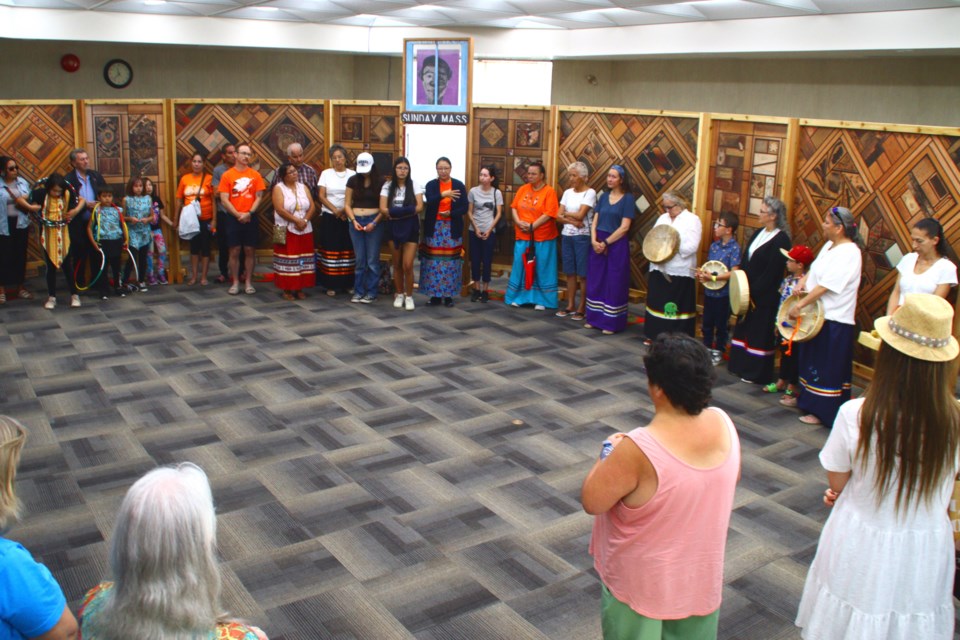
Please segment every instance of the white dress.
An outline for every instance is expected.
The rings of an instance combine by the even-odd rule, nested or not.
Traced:
[[[829,471],[853,473],[837,501],[823,529],[816,555],[808,573],[796,622],[805,640],[953,640],[954,610],[952,592],[954,573],[954,548],[951,524],[946,513],[953,489],[953,473],[943,484],[932,501],[897,515],[894,509],[895,490],[887,491],[878,507],[873,483],[875,462],[872,456],[865,470],[854,458],[859,437],[858,418],[864,399],[847,401],[840,409],[832,431],[820,456],[822,466]]]

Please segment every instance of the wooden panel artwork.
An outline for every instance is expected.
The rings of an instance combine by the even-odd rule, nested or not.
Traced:
[[[90,155],[90,167],[100,172],[114,192],[115,202],[121,202],[128,181],[134,176],[151,178],[159,194],[165,194],[168,180],[166,164],[165,129],[163,114],[163,103],[152,104],[84,104],[84,145]]]
[[[366,151],[372,154],[377,168],[383,178],[390,177],[394,159],[400,152],[401,139],[400,124],[400,105],[378,105],[334,104],[334,142],[343,146],[348,151],[347,166],[354,168],[357,154]]]
[[[884,314],[887,298],[896,281],[896,266],[903,255],[911,251],[910,229],[920,219],[933,216],[943,224],[947,240],[955,250],[960,246],[960,137],[806,126],[801,128],[797,186],[793,222],[794,242],[809,244],[816,252],[823,243],[822,217],[833,206],[846,206],[853,212],[865,245],[863,275],[857,309],[857,322],[860,327],[871,325],[874,319]]]
[[[646,276],[649,265],[642,253],[642,240],[662,212],[659,205],[663,192],[676,189],[691,200],[693,194],[699,122],[697,118],[573,111],[560,111],[559,165],[563,168],[578,160],[586,164],[590,172],[588,183],[598,192],[605,187],[605,176],[612,164],[621,163],[627,170],[638,205],[638,215],[631,228],[631,286],[646,291]]]
[[[527,168],[533,161],[544,161],[548,177],[551,173],[551,158],[547,157],[549,145],[549,111],[541,109],[500,108],[476,107],[473,114],[472,151],[469,166],[467,187],[475,186],[480,167],[492,165],[496,168],[504,198],[504,214],[508,215],[514,194],[525,182]],[[506,233],[502,233],[497,236],[496,254],[499,260],[509,262],[512,258],[514,236],[512,224]],[[560,196],[563,190],[561,185],[553,185]]]
[[[713,120],[709,161],[709,196],[707,202],[710,218],[715,218],[723,211],[730,211],[738,215],[740,226],[737,233],[737,240],[742,248],[758,226],[760,206],[764,197],[769,196],[781,197],[785,175],[788,126],[784,124]]]
[[[221,160],[221,147],[228,143],[246,143],[251,146],[254,154],[252,165],[269,185],[279,165],[286,160],[286,147],[293,142],[300,143],[304,151],[304,160],[320,173],[326,153],[325,128],[325,109],[323,103],[311,104],[258,103],[245,102],[227,103],[204,103],[176,102],[174,108],[176,151],[176,162],[180,176],[188,171],[190,158],[197,151],[207,155],[206,170],[211,171]],[[272,250],[272,207],[269,197],[265,197],[260,209],[259,223],[260,227],[258,249]]]
[[[0,104],[0,154],[15,158],[20,174],[31,184],[55,171],[64,174],[72,169],[69,160],[69,152],[76,147],[73,104],[52,104],[40,105],[18,104]],[[32,232],[28,252],[28,263],[32,265],[43,263],[43,259],[34,228]]]

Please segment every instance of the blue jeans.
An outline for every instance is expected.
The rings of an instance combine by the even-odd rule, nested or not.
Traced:
[[[363,232],[357,231],[352,223],[348,227],[356,259],[355,266],[355,279],[354,290],[356,296],[377,298],[380,276],[380,250],[386,225],[386,221],[382,221],[371,232]],[[377,218],[377,213],[368,215],[358,215],[354,217],[361,226],[365,226]]]

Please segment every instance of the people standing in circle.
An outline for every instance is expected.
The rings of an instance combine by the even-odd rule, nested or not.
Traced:
[[[124,217],[128,227],[128,246],[134,259],[127,262],[124,268],[123,284],[128,282],[136,265],[137,277],[129,286],[127,290],[144,292],[148,290],[145,280],[146,274],[146,260],[152,238],[149,226],[152,218],[152,199],[144,193],[143,178],[135,177],[128,182],[122,208]]]
[[[584,511],[595,516],[589,550],[601,582],[601,623],[604,639],[662,638],[701,640],[716,639],[723,586],[724,551],[740,468],[740,445],[735,427],[726,412],[708,405],[716,375],[706,348],[694,338],[678,334],[662,334],[652,344],[644,362],[655,415],[649,425],[609,438],[612,449],[595,463],[582,484],[581,499]]]
[[[469,222],[471,270],[473,285],[471,301],[488,302],[492,268],[492,262],[496,238],[496,228],[503,214],[503,193],[499,190],[496,169],[492,164],[481,168],[478,177],[479,185],[471,189],[468,195],[468,208],[467,217]]]
[[[425,207],[424,238],[420,248],[421,257],[419,291],[429,297],[428,306],[436,306],[442,303],[449,308],[454,305],[453,297],[459,296],[462,285],[463,272],[462,255],[463,249],[462,244],[464,216],[469,208],[466,185],[450,176],[452,165],[448,158],[442,157],[436,161],[437,178],[428,182],[424,190]]]
[[[942,225],[934,218],[924,218],[917,222],[911,230],[911,238],[914,251],[904,256],[897,265],[897,280],[888,300],[886,313],[891,316],[897,308],[903,304],[905,295],[909,293],[927,293],[946,298],[951,288],[958,284],[956,254],[946,241]]]
[[[13,288],[15,296],[24,299],[33,299],[33,294],[25,288],[26,265],[30,225],[30,209],[26,201],[30,193],[30,186],[26,179],[20,176],[17,163],[12,157],[0,156],[0,172],[2,172],[2,184],[0,184],[0,304],[5,304],[7,288]]]
[[[423,190],[410,176],[410,164],[406,157],[399,156],[394,162],[391,178],[382,187],[379,207],[380,215],[389,217],[390,235],[393,245],[393,266],[396,291],[393,307],[413,311],[415,307],[413,298],[414,270],[413,266],[420,235],[420,222],[419,215],[423,208]]]
[[[311,222],[315,213],[315,205],[308,186],[300,181],[297,167],[288,162],[281,165],[277,172],[281,179],[273,188],[272,197],[274,212],[274,225],[286,228],[285,243],[273,243],[274,259],[275,283],[283,292],[283,298],[289,301],[307,298],[304,289],[314,287],[316,274],[313,244],[313,230]]]
[[[229,214],[220,201],[219,195],[214,198],[216,205],[216,224],[211,223],[211,233],[216,239],[218,251],[218,265],[220,274],[215,281],[220,284],[224,284],[230,281],[229,262],[230,249],[227,241],[226,226]],[[224,174],[236,164],[236,146],[230,142],[221,146],[221,162],[213,169],[211,186],[215,194],[219,194],[219,184]],[[241,269],[240,278],[244,279],[245,275],[242,270],[245,263],[245,257],[242,247],[237,259]]]
[[[800,420],[810,425],[822,424],[831,427],[841,405],[850,398],[851,389],[856,305],[861,276],[862,259],[857,226],[849,209],[842,207],[833,207],[824,215],[822,228],[827,241],[812,264],[805,285],[807,293],[789,312],[789,317],[794,320],[809,306],[821,299],[824,313],[824,325],[815,337],[798,345],[799,378],[802,389],[797,405],[802,413]]]
[[[591,250],[588,263],[586,297],[586,319],[585,328],[598,328],[606,335],[623,331],[627,326],[630,273],[630,255],[628,234],[635,215],[635,199],[632,193],[628,174],[622,165],[614,164],[607,173],[606,181],[607,189],[599,198],[590,228]]]
[[[877,351],[873,378],[862,397],[843,404],[819,457],[829,482],[822,501],[832,509],[822,531],[815,557],[809,569],[796,620],[803,638],[841,638],[953,640],[956,613],[953,598],[955,555],[953,529],[947,512],[954,491],[960,436],[960,409],[954,396],[960,346],[951,334],[954,312],[949,302],[931,294],[909,294],[894,313],[874,321],[875,335],[861,333],[861,342]]]
[[[230,248],[230,269],[232,284],[228,291],[229,295],[238,295],[240,288],[240,270],[239,261],[241,250],[245,251],[245,293],[251,295],[255,293],[252,281],[258,233],[257,210],[261,202],[266,185],[261,175],[249,166],[253,155],[251,147],[246,144],[240,144],[237,148],[237,164],[223,174],[218,188],[221,203],[228,213],[226,229],[227,241]]]
[[[592,212],[597,203],[597,192],[586,184],[589,173],[585,163],[578,161],[567,166],[567,181],[569,187],[562,195],[556,220],[562,224],[561,240],[562,269],[566,279],[566,305],[556,313],[557,317],[573,316],[574,320],[583,320],[585,316],[587,294],[586,290],[587,266],[591,249],[591,240],[593,216]],[[578,290],[581,297],[577,305],[577,294]]]
[[[82,306],[74,280],[74,261],[71,242],[73,233],[68,230],[68,225],[86,209],[86,201],[70,188],[62,175],[53,172],[41,186],[32,192],[30,201],[38,204],[28,205],[31,210],[40,215],[41,220],[40,243],[44,253],[48,297],[43,307],[51,311],[56,305],[56,272],[62,270],[70,295],[70,307],[75,308]],[[89,237],[85,240],[89,245]]]
[[[734,236],[739,224],[736,213],[728,211],[722,211],[713,226],[715,239],[709,247],[707,260],[720,262],[727,268],[726,272],[717,274],[707,273],[701,269],[697,271],[698,282],[710,281],[723,283],[722,287],[715,289],[705,288],[704,293],[702,328],[704,345],[711,351],[711,358],[715,366],[721,362],[727,345],[729,317],[731,313],[728,281],[732,270],[741,264],[741,249]]]
[[[673,226],[679,234],[680,242],[678,252],[669,260],[659,264],[651,263],[648,278],[648,291],[645,312],[644,333],[648,342],[663,332],[680,332],[694,337],[696,318],[696,281],[697,259],[702,233],[702,224],[699,217],[688,210],[683,195],[671,190],[663,194],[662,205],[664,212],[657,220],[654,226],[666,224]]]
[[[194,285],[198,282],[206,287],[213,237],[217,234],[218,217],[214,215],[214,189],[211,176],[204,171],[204,156],[196,152],[191,158],[191,172],[183,175],[180,179],[176,195],[177,201],[176,220],[173,226],[178,226],[183,207],[192,204],[199,196],[201,213],[199,220],[200,232],[189,241],[191,274],[187,284]]]
[[[350,225],[344,205],[345,195],[348,179],[357,172],[347,168],[347,150],[340,145],[332,145],[329,150],[330,161],[332,166],[321,173],[318,184],[322,214],[319,220],[318,284],[326,290],[327,296],[335,296],[337,292],[346,292],[352,287],[355,277],[355,256],[350,229]],[[357,163],[358,171],[361,167],[360,156],[364,156],[364,168],[368,170],[373,163],[373,157],[368,152],[358,155]]]
[[[380,253],[386,225],[380,223],[387,218],[380,215],[380,194],[383,182],[371,154],[364,152],[357,156],[357,173],[347,179],[343,207],[349,220],[351,241],[354,249],[355,257],[354,292],[351,303],[370,304],[378,297],[381,276]]]
[[[85,207],[78,216],[74,216],[69,226],[71,238],[72,256],[78,283],[84,287],[87,283],[87,269],[99,269],[99,253],[92,250],[87,233],[87,229],[92,211],[97,203],[97,194],[101,188],[108,185],[100,173],[89,167],[89,155],[85,149],[75,148],[69,153],[69,160],[74,169],[63,176],[69,189],[85,200]],[[90,273],[91,278],[96,273]],[[94,258],[93,253],[98,253]]]
[[[555,309],[558,305],[558,279],[556,238],[558,233],[555,221],[559,206],[556,191],[545,182],[546,175],[544,165],[538,161],[529,165],[526,174],[526,182],[514,195],[511,205],[512,216],[515,228],[514,258],[505,299],[506,304],[516,307],[527,304],[533,304],[535,309],[541,311],[547,308]]]
[[[774,361],[779,335],[775,328],[780,299],[779,288],[786,260],[783,252],[790,249],[791,242],[787,228],[786,207],[782,201],[772,196],[767,196],[762,200],[759,216],[761,227],[754,232],[747,244],[739,267],[745,272],[749,286],[751,304],[745,316],[738,320],[733,336],[728,370],[745,382],[767,384],[774,379]]]
[[[35,561],[31,553],[20,544],[5,538],[7,526],[18,518],[20,506],[15,490],[16,471],[26,437],[26,430],[19,422],[7,416],[0,416],[0,595],[0,637],[12,639],[27,638],[49,640],[69,640],[77,638],[78,624],[69,608],[63,591],[47,567]]]

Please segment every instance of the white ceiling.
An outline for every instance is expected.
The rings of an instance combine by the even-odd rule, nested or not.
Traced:
[[[46,9],[171,16],[228,18],[261,21],[277,21],[361,27],[416,27],[450,29],[587,29],[770,18],[783,18],[950,8],[960,7],[960,0],[590,0],[401,0],[0,0],[0,6]]]

